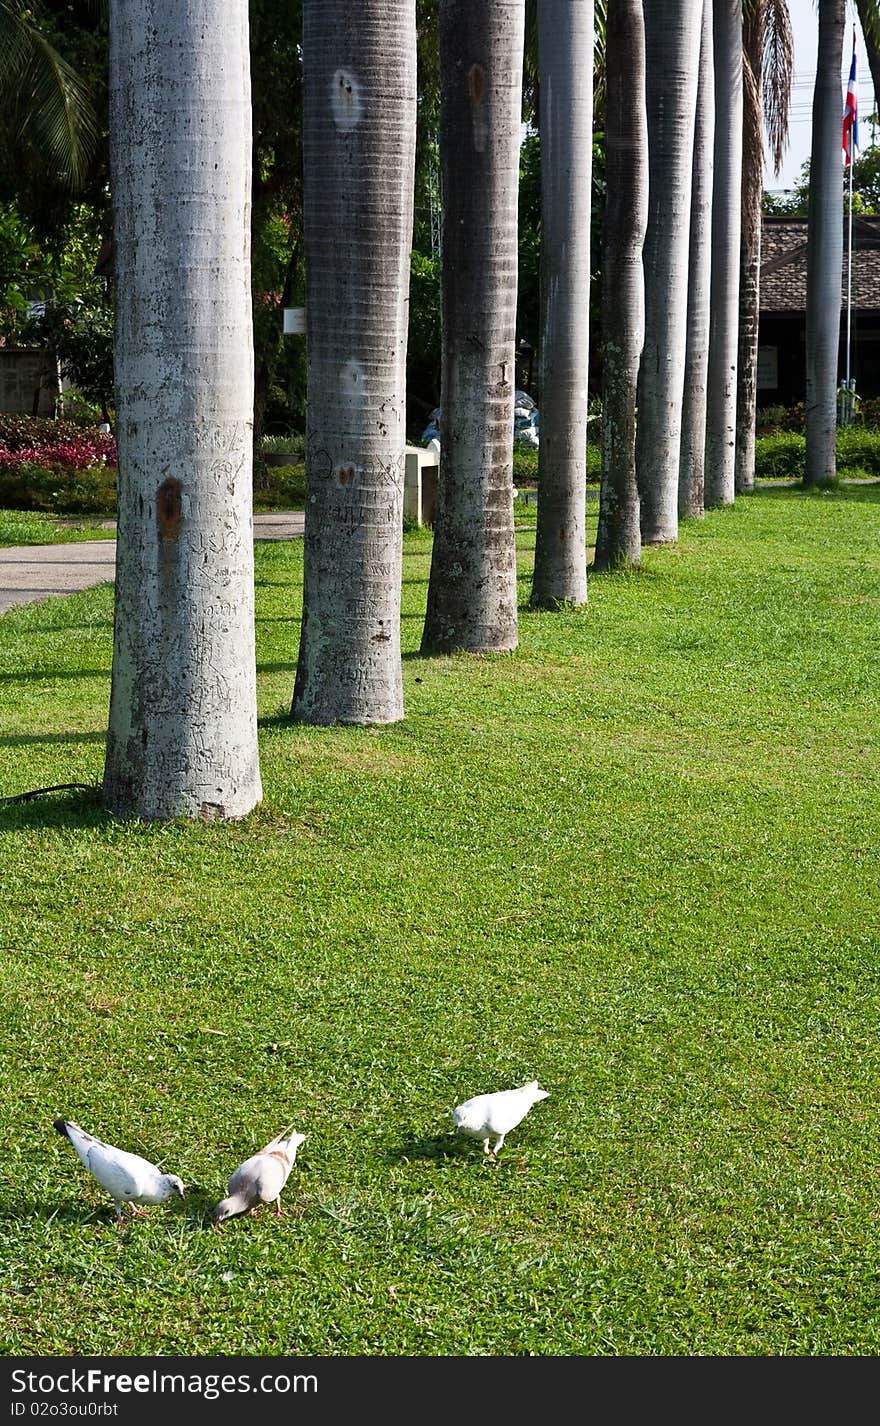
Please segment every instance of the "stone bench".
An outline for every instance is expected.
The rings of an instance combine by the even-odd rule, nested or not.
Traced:
[[[412,520],[418,525],[432,526],[434,521],[440,453],[426,448],[405,446],[405,471],[403,505],[403,518]]]

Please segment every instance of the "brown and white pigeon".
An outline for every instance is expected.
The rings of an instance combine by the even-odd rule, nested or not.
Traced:
[[[96,1180],[113,1198],[117,1221],[120,1225],[125,1221],[122,1209],[123,1203],[128,1203],[134,1215],[143,1216],[144,1210],[135,1206],[139,1204],[154,1205],[164,1202],[173,1196],[185,1196],[181,1179],[175,1175],[163,1173],[158,1167],[137,1154],[122,1150],[98,1139],[73,1122],[59,1118],[53,1121],[54,1128],[70,1142],[85,1166]]]
[[[280,1195],[286,1183],[294,1163],[298,1146],[305,1140],[305,1135],[286,1128],[261,1150],[243,1162],[233,1173],[228,1182],[228,1196],[217,1204],[212,1215],[215,1227],[228,1218],[254,1210],[261,1204],[274,1202],[276,1215],[281,1212]]]
[[[497,1155],[507,1134],[520,1123],[535,1103],[548,1096],[548,1092],[540,1088],[536,1080],[518,1088],[475,1096],[453,1109],[453,1118],[456,1130],[471,1137],[482,1139],[484,1153]],[[493,1137],[495,1142],[490,1149],[490,1141]]]

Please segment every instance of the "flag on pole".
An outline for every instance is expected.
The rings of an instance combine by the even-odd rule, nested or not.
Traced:
[[[848,167],[853,159],[858,156],[858,115],[857,82],[856,32],[853,28],[853,48],[851,65],[847,89],[842,131],[842,142],[844,166]]]

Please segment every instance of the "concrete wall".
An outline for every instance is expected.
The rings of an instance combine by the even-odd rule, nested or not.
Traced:
[[[53,416],[55,412],[55,401],[60,389],[57,365],[46,352],[40,349],[0,348],[0,413]]]

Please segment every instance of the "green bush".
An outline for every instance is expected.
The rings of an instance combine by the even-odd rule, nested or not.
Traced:
[[[291,434],[265,434],[260,438],[259,448],[260,452],[265,454],[286,453],[294,453],[302,455],[304,451],[304,437],[300,432]]]
[[[805,465],[805,436],[791,432],[758,437],[756,441],[756,477],[764,479],[799,480],[803,478]],[[874,431],[855,425],[837,432],[837,474],[843,478],[880,477],[880,431]]]
[[[94,427],[104,421],[104,416],[100,405],[88,400],[74,388],[66,389],[56,410],[63,406],[63,421],[79,427]],[[116,418],[114,410],[111,405],[108,410],[111,426]]]
[[[539,452],[536,448],[515,444],[513,454],[513,482],[516,487],[534,485],[538,484],[538,468]],[[599,484],[601,470],[601,450],[599,445],[588,443],[586,447],[586,469],[588,484]]]
[[[515,443],[513,449],[513,482],[515,486],[536,484],[538,477],[538,449]]]
[[[857,422],[863,428],[876,430],[880,429],[880,396],[864,399],[859,399],[857,409]]]
[[[601,476],[601,446],[588,442],[586,449],[586,471],[588,484],[599,484]]]
[[[863,428],[857,424],[850,427],[839,430],[837,436],[837,456],[838,474],[843,477],[856,478],[856,470],[873,477],[880,477],[880,431]]]
[[[791,480],[802,479],[804,474],[805,446],[805,436],[793,432],[781,433],[756,437],[756,477],[767,479],[786,479]]]
[[[0,443],[11,451],[83,439],[84,427],[80,421],[15,414],[1,414],[0,419]]]
[[[783,432],[803,433],[805,426],[805,406],[803,402],[792,406],[774,405],[758,408],[756,412],[756,431],[758,436],[775,434]]]
[[[803,433],[805,429],[805,406],[803,402],[792,406],[772,405],[757,409],[756,417],[756,430],[758,437],[767,436],[783,433]],[[852,429],[867,433],[880,431],[880,396],[865,399],[859,398],[857,404],[857,412],[855,425]]]
[[[295,466],[262,467],[257,480],[257,471],[255,467],[254,504],[255,509],[302,509],[305,503],[305,466],[301,463]]]
[[[23,462],[19,465],[0,470],[0,508],[59,513],[116,515],[116,468],[110,465],[98,464],[81,469],[58,465],[44,465],[33,462]]]

